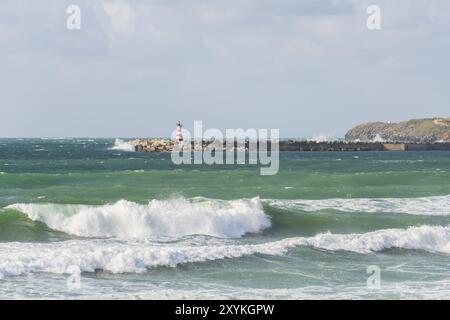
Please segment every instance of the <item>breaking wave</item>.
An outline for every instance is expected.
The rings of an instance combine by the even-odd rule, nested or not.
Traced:
[[[114,145],[108,149],[110,150],[114,150],[131,151],[129,152],[135,151],[134,146],[128,142],[125,141],[120,139],[115,139]]]
[[[259,198],[226,201],[222,200],[172,198],[165,200],[152,200],[146,205],[123,200],[110,204],[100,206],[56,204],[14,204],[7,207],[24,213],[32,220],[43,222],[51,229],[82,237],[116,238],[127,239],[133,238],[138,239],[165,237],[181,237],[194,234],[199,234],[223,238],[238,238],[245,234],[258,232],[271,226],[271,219],[264,212]]]
[[[363,198],[345,199],[341,198],[333,199],[309,200],[267,200],[268,204],[272,206],[284,209],[298,209],[309,212],[317,211],[327,209],[331,209],[344,212],[390,213],[401,213],[419,215],[450,215],[450,195],[444,196],[423,197],[415,198]]]
[[[281,255],[286,253],[288,249],[299,246],[304,246],[333,251],[349,251],[365,254],[396,248],[428,251],[450,254],[450,227],[434,226],[421,226],[404,229],[387,229],[359,234],[337,234],[325,233],[310,237],[289,238],[276,241],[257,244],[213,244],[204,243],[194,244],[181,242],[173,243],[156,243],[145,241],[135,241],[123,242],[115,240],[74,240],[51,243],[0,243],[0,277],[38,272],[45,272],[61,274],[70,272],[74,266],[82,272],[93,272],[98,269],[113,273],[137,273],[144,272],[149,268],[160,266],[175,267],[180,264],[230,258],[237,258],[256,254],[273,255]]]
[[[382,143],[387,141],[379,135],[381,134],[376,134],[376,135],[372,140],[371,142],[375,142]]]

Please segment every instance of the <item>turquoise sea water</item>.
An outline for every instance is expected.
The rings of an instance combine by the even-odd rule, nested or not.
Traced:
[[[177,166],[171,163],[170,154],[137,153],[119,149],[113,139],[0,139],[0,298],[123,298],[127,299],[232,298],[334,299],[339,298],[450,298],[450,152],[280,153],[280,172],[274,176],[260,176],[258,166],[208,165]],[[380,287],[367,287],[367,266],[376,266],[380,271]]]

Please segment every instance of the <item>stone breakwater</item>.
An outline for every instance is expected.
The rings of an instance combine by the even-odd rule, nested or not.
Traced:
[[[136,139],[138,140],[134,140],[127,142],[130,144],[134,147],[135,151],[142,152],[170,152],[173,150],[175,143],[174,141],[165,139]]]
[[[371,142],[358,142],[336,141],[322,142],[308,141],[284,140],[279,142],[279,151],[434,151],[450,151],[450,143],[393,143]],[[175,145],[175,141],[164,139],[140,139],[129,141],[136,151],[141,152],[171,152]],[[249,141],[242,143],[222,143],[222,151],[226,152],[241,151],[245,151],[249,150]],[[191,141],[191,150],[200,151],[212,150],[214,147],[212,143],[208,141]],[[268,140],[267,143],[259,143],[259,150],[271,150],[271,144]]]

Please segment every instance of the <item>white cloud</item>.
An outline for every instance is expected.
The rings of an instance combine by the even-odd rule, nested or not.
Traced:
[[[282,128],[282,134],[305,136],[331,129],[341,133],[356,122],[371,120],[387,112],[392,120],[443,113],[446,109],[442,101],[450,99],[450,93],[444,88],[450,67],[446,56],[450,48],[450,22],[446,15],[450,10],[450,2],[442,0],[376,0],[382,11],[382,30],[373,32],[366,29],[366,7],[374,1],[358,0],[211,0],[207,1],[185,0],[76,0],[82,10],[82,31],[70,33],[65,27],[65,9],[71,0],[3,0],[0,9],[0,85],[6,93],[0,97],[0,108],[13,105],[15,109],[8,109],[9,121],[0,128],[0,135],[38,134],[37,130],[48,130],[48,135],[63,135],[68,121],[81,118],[83,111],[92,115],[89,119],[103,119],[108,121],[102,125],[84,127],[92,135],[116,135],[118,128],[123,128],[121,135],[164,134],[165,121],[171,125],[174,112],[187,121],[200,117],[216,126],[273,126]],[[31,108],[39,119],[22,128],[15,125]],[[159,120],[149,128],[146,119],[156,115]],[[71,135],[90,134],[78,131],[75,126]],[[244,119],[236,119],[236,114],[247,114]],[[143,115],[138,120],[133,114]],[[298,125],[299,119],[308,119]]]

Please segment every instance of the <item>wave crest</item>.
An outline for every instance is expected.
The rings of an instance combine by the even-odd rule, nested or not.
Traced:
[[[237,258],[256,254],[275,255],[282,255],[290,248],[301,246],[306,246],[333,251],[351,251],[366,254],[392,248],[410,249],[450,254],[450,227],[434,226],[421,226],[404,229],[386,229],[360,234],[319,234],[313,237],[305,237],[289,238],[271,242],[256,244],[217,244],[211,245],[208,240],[195,244],[187,242],[167,243],[156,243],[144,241],[134,241],[124,242],[113,240],[74,240],[51,243],[6,243],[0,244],[0,278],[6,276],[37,272],[64,273],[70,273],[70,269],[76,266],[83,272],[92,272],[99,269],[113,273],[144,272],[149,268],[160,266],[175,267],[180,264],[230,258]]]
[[[258,232],[271,226],[271,219],[264,212],[259,198],[226,201],[222,200],[216,200],[175,198],[166,200],[153,200],[144,205],[124,200],[111,204],[98,206],[78,205],[44,204],[14,204],[6,207],[27,214],[30,219],[42,222],[52,229],[83,237],[91,237],[108,238],[112,237],[125,239],[134,238],[180,237],[195,234],[199,234],[224,238],[238,238],[245,234]]]

